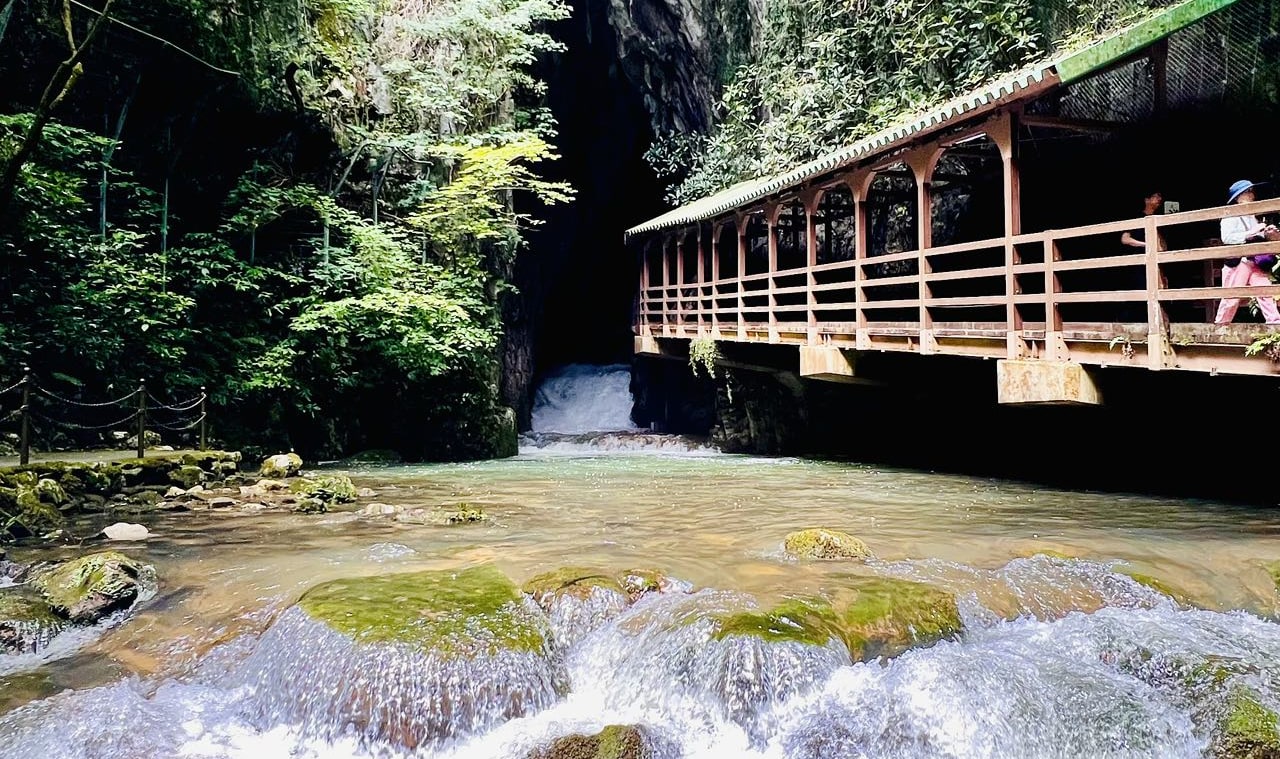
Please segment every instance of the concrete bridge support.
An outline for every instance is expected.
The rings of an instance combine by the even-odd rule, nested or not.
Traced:
[[[998,403],[1010,405],[1102,405],[1102,397],[1089,371],[1079,363],[1041,360],[999,360],[997,366]]]

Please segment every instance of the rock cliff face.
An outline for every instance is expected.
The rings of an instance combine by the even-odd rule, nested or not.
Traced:
[[[573,17],[552,30],[567,49],[545,61],[541,74],[549,86],[547,105],[557,121],[560,159],[550,173],[575,185],[579,198],[567,207],[549,209],[547,223],[531,235],[513,278],[518,291],[504,309],[502,402],[516,409],[520,429],[529,429],[530,396],[540,375],[553,367],[574,362],[614,363],[630,360],[631,318],[639,262],[621,245],[624,230],[664,211],[662,184],[642,158],[656,135],[707,131],[729,71],[750,57],[755,21],[760,15],[760,0],[573,0]]]

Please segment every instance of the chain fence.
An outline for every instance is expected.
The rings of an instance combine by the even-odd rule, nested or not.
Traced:
[[[196,396],[169,403],[149,391],[144,380],[140,381],[136,389],[116,398],[102,401],[71,397],[52,390],[26,367],[22,378],[0,389],[0,424],[8,426],[16,425],[16,432],[7,433],[15,440],[21,465],[29,464],[33,444],[38,440],[50,446],[56,441],[78,448],[98,448],[108,446],[135,448],[138,458],[143,457],[147,448],[166,437],[194,445],[201,450],[208,450],[208,395],[204,386]]]

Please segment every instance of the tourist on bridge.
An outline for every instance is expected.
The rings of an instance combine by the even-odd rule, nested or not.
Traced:
[[[1269,274],[1277,259],[1271,254],[1231,258],[1225,262],[1222,273],[1222,285],[1229,288],[1272,284]],[[1262,224],[1253,214],[1225,218],[1221,219],[1221,238],[1223,243],[1234,245],[1272,240],[1280,241],[1280,230],[1273,225]],[[1249,203],[1255,200],[1254,188],[1259,184],[1241,179],[1230,186],[1228,204]],[[1224,298],[1220,303],[1214,324],[1227,324],[1232,322],[1242,298]],[[1273,297],[1257,297],[1258,304],[1267,324],[1280,324],[1280,312]]]
[[[1164,199],[1161,190],[1155,190],[1145,195],[1143,201],[1143,217],[1155,215],[1162,212]],[[1121,243],[1127,246],[1145,249],[1146,245],[1145,238],[1145,231],[1142,227],[1122,233]],[[1157,250],[1162,251],[1166,250],[1166,243],[1162,234],[1157,229]]]

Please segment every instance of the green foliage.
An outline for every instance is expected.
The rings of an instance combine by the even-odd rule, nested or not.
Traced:
[[[1130,22],[1170,0],[1092,0],[1082,3],[1031,3],[1026,0],[892,0],[872,4],[863,0],[785,0],[768,4],[762,22],[759,53],[752,62],[738,67],[723,93],[718,124],[691,161],[673,163],[672,158],[688,153],[689,136],[675,136],[684,143],[661,143],[648,154],[658,174],[674,179],[668,198],[674,204],[686,203],[748,178],[773,173],[869,135],[906,114],[954,96],[1069,45],[1077,44]]]
[[[157,394],[179,399],[209,386],[215,433],[236,445],[253,444],[332,456],[369,447],[395,448],[408,458],[468,458],[506,450],[506,442],[492,440],[501,413],[496,388],[500,299],[524,229],[536,224],[538,207],[571,199],[570,187],[541,179],[540,165],[555,158],[553,122],[539,102],[544,86],[530,74],[536,56],[559,48],[543,27],[569,14],[561,0],[304,0],[246,5],[229,0],[159,1],[152,4],[124,3],[122,19],[181,41],[191,52],[243,76],[202,72],[217,82],[190,81],[199,98],[248,98],[279,136],[262,138],[250,155],[218,175],[182,177],[181,184],[206,198],[199,223],[165,215],[167,251],[160,235],[163,200],[155,191],[162,144],[170,178],[184,121],[194,125],[214,108],[170,96],[161,133],[130,120],[119,146],[87,129],[54,120],[19,180],[11,225],[0,229],[0,263],[7,275],[0,310],[0,381],[28,362],[46,379],[65,375],[89,399],[113,396],[142,377]],[[110,87],[133,82],[138,53],[112,36],[95,53],[111,118],[121,103]],[[57,18],[32,11],[36,24],[5,42],[60,51]],[[15,152],[31,116],[0,116],[0,159]],[[104,164],[108,157],[152,171],[147,180]],[[95,100],[78,124],[100,129],[102,108]],[[108,188],[105,207],[98,203],[104,169]],[[131,134],[149,134],[155,142],[130,142]],[[58,112],[74,120],[74,106]]]
[[[716,375],[716,365],[722,358],[718,345],[714,338],[706,337],[699,337],[691,340],[689,347],[689,364],[694,377],[698,376],[700,368],[705,371],[708,378],[714,379]]]

